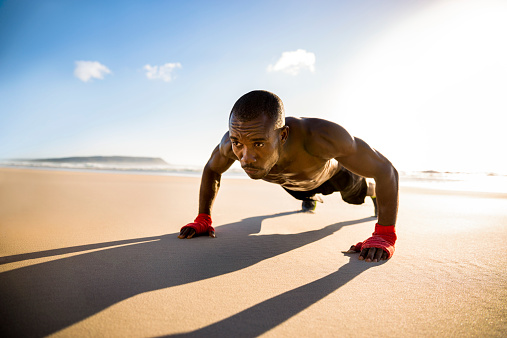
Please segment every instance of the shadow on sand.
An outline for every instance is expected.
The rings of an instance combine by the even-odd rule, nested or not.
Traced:
[[[214,240],[204,237],[187,240],[179,240],[175,234],[79,246],[11,256],[0,258],[0,264],[100,249],[95,251],[28,266],[0,273],[0,337],[44,336],[60,331],[117,303],[142,293],[198,281],[236,271],[327,237],[343,227],[373,220],[368,218],[332,224],[321,229],[297,234],[250,236],[260,231],[262,221],[269,218],[286,216],[295,212],[277,214],[247,218],[239,222],[222,225],[217,228],[219,236]],[[371,266],[353,259],[337,271],[323,278],[265,301],[228,318],[204,328],[187,334],[194,336],[217,336],[226,332],[235,336],[257,336],[280,324],[340,287]]]

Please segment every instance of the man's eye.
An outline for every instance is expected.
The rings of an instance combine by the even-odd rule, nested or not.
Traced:
[[[240,143],[236,141],[231,141],[232,145],[236,146],[236,147],[240,146]]]
[[[255,143],[255,146],[258,147],[263,147],[264,145],[264,143],[260,142]]]

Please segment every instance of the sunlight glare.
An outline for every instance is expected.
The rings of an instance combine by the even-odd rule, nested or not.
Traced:
[[[507,164],[498,155],[499,145],[504,144],[502,115],[507,111],[507,45],[504,40],[507,29],[507,1],[442,1],[403,21],[396,23],[364,48],[360,54],[346,66],[337,86],[338,96],[336,104],[343,125],[355,134],[368,140],[395,162],[407,169],[443,169],[461,171],[491,171],[507,173]]]

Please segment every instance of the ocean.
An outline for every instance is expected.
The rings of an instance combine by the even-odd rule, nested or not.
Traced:
[[[159,158],[124,157],[117,156],[113,157],[79,157],[52,159],[36,159],[6,160],[0,161],[0,167],[23,168],[46,170],[85,171],[123,173],[149,175],[159,175],[182,176],[201,177],[203,166],[179,165],[170,164]],[[403,186],[456,191],[503,193],[507,194],[507,175],[492,173],[446,172],[428,170],[424,171],[400,171],[400,185]],[[228,178],[249,179],[247,175],[239,168],[232,167],[222,176]]]

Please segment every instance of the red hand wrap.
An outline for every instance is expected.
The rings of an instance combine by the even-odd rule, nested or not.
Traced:
[[[380,248],[387,252],[389,256],[386,258],[391,258],[394,253],[395,249],[395,242],[397,238],[394,226],[382,226],[377,223],[375,226],[375,232],[371,234],[373,236],[362,242],[357,243],[354,247],[355,251],[360,251],[367,248]]]
[[[190,223],[184,226],[180,229],[180,231],[186,228],[191,228],[195,230],[197,235],[207,233],[209,233],[209,231],[213,231],[214,233],[215,229],[211,226],[212,223],[211,216],[207,214],[201,213],[196,218],[193,223]]]

